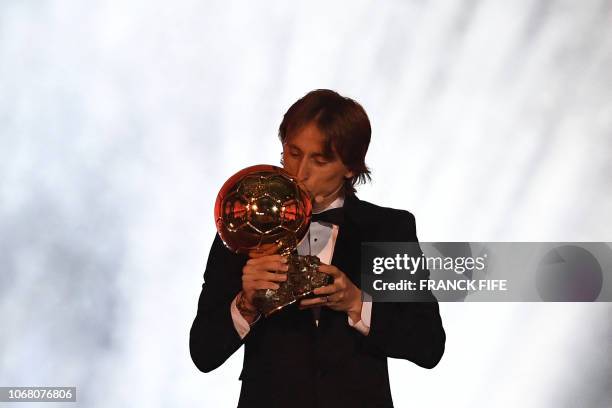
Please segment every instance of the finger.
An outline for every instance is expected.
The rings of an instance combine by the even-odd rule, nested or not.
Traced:
[[[266,254],[258,250],[252,250],[248,252],[248,255],[250,259],[256,259],[261,257],[266,256]]]
[[[282,272],[272,272],[265,270],[253,268],[246,268],[242,276],[243,280],[263,280],[278,281],[282,281],[286,280],[287,274]]]
[[[257,281],[253,281],[247,286],[250,288],[255,290],[262,289],[269,289],[276,290],[280,288],[281,287],[277,284],[273,282],[262,280],[255,280]]]
[[[306,310],[311,309],[317,307],[321,307],[323,306],[319,304],[303,306],[300,304],[298,307],[299,310]]]
[[[274,255],[267,255],[256,258],[252,258],[247,261],[246,264],[249,265],[257,265],[268,262],[272,262],[273,261],[287,264],[287,257],[276,254]]]
[[[325,273],[335,278],[339,277],[343,274],[342,273],[338,268],[332,265],[320,264],[317,271]]]
[[[278,252],[279,246],[278,244],[274,243],[270,244],[265,244],[255,249],[251,250],[248,254],[250,258],[258,258],[274,254]]]
[[[258,271],[242,275],[244,281],[254,281],[258,280],[278,282],[283,282],[287,280],[287,275],[284,273],[275,273],[263,271]]]
[[[243,267],[243,273],[254,273],[260,271],[267,271],[277,273],[286,273],[289,269],[287,264],[277,261],[268,261],[266,262],[261,262],[257,264],[253,265],[247,264]]]
[[[339,289],[335,284],[331,284],[326,286],[320,287],[313,290],[313,293],[318,296],[323,295],[329,295],[338,291]]]
[[[255,266],[254,269],[260,271],[268,271],[276,273],[286,273],[288,270],[288,265],[277,261],[269,261],[267,262],[263,262]]]
[[[343,300],[344,298],[344,293],[342,292],[337,292],[333,294],[328,296],[327,295],[327,300],[328,304],[334,304]]]
[[[325,297],[316,297],[318,298],[302,299],[300,302],[300,306],[301,308],[305,308],[313,306],[318,306],[327,303]]]

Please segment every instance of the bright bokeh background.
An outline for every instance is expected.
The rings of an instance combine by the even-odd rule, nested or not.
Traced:
[[[275,135],[283,113],[298,98],[314,88],[332,88],[361,102],[370,116],[374,133],[367,161],[373,170],[373,184],[360,188],[359,197],[379,204],[413,211],[421,241],[612,241],[612,0],[545,0],[330,2],[159,0],[88,1],[2,0],[0,6],[0,386],[77,386],[80,407],[235,407],[238,397],[242,350],[211,374],[200,373],[189,359],[188,336],[202,282],[203,269],[214,234],[212,208],[218,188],[234,171],[252,164],[279,162],[281,147]],[[397,407],[611,407],[611,304],[553,304],[445,303],[440,306],[448,338],[445,357],[434,370],[424,370],[407,361],[390,361],[393,397]]]

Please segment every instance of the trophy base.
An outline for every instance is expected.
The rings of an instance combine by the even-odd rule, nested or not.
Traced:
[[[317,288],[331,284],[333,281],[332,277],[324,273],[316,271],[320,263],[320,259],[315,256],[301,256],[292,254],[287,256],[287,261],[288,268],[286,281],[279,283],[280,288],[275,290],[269,289],[256,290],[253,300],[254,306],[263,314],[267,317],[287,306],[311,294]]]

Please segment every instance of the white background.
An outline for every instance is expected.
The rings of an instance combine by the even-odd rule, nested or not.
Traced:
[[[228,407],[237,405],[242,350],[211,374],[200,373],[189,359],[188,336],[197,305],[205,262],[214,234],[212,208],[219,186],[238,169],[257,163],[278,164],[281,148],[276,135],[284,111],[297,99],[314,88],[332,88],[359,101],[369,114],[374,131],[367,161],[373,171],[373,183],[358,190],[361,199],[414,212],[420,241],[610,241],[612,228],[612,1],[558,0],[273,2],[179,0],[65,1],[1,0],[0,15],[0,386],[77,386],[79,402],[71,407]],[[612,333],[609,304],[545,304],[445,303],[440,306],[447,337],[446,353],[436,369],[424,370],[407,361],[389,361],[393,395],[397,407],[610,407]]]

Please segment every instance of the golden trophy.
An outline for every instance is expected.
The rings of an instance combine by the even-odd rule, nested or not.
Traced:
[[[316,256],[298,256],[296,248],[308,232],[312,210],[312,204],[309,194],[299,182],[281,168],[270,165],[257,165],[243,169],[229,178],[220,189],[216,200],[214,213],[216,228],[221,239],[228,248],[236,253],[247,254],[252,251],[261,251],[267,253],[278,253],[288,257],[287,280],[279,283],[279,290],[263,289],[256,291],[253,302],[256,308],[262,313],[267,316],[300,299],[311,295],[315,288],[331,284],[331,276],[317,271],[320,261]]]

